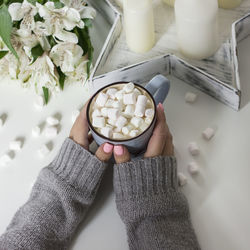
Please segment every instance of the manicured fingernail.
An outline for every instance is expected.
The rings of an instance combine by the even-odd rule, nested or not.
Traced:
[[[105,153],[111,153],[113,149],[113,145],[108,143],[105,143],[103,149]]]
[[[124,152],[123,146],[121,146],[117,145],[119,146],[114,146],[114,153],[119,156],[122,156]]]
[[[159,103],[157,107],[163,111],[164,111],[164,107],[162,103]]]

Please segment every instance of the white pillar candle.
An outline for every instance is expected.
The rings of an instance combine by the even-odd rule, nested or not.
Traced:
[[[175,1],[176,0],[163,0],[163,2],[164,2],[169,5],[169,6],[174,7]]]
[[[211,56],[215,53],[218,48],[218,37],[217,20],[218,4],[217,0],[175,0],[175,11],[177,30],[177,36],[178,40],[179,48],[182,54],[190,58],[202,60]]]
[[[230,9],[235,8],[241,4],[242,0],[218,0],[219,6],[221,8]]]
[[[137,53],[143,53],[149,51],[154,45],[155,41],[154,24],[153,11],[152,0],[124,0],[124,18],[126,37],[127,44],[130,49],[131,50]]]

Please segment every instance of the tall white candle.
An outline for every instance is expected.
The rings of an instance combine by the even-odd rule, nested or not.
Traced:
[[[218,4],[217,0],[176,0],[175,5],[175,12],[177,29],[177,33],[179,48],[182,54],[183,54],[187,57],[195,59],[203,59],[207,58],[211,56],[215,53],[218,48],[218,37],[217,20]]]
[[[235,8],[241,4],[242,0],[218,0],[219,6],[219,7],[227,9],[230,9]]]
[[[151,49],[154,45],[155,41],[154,24],[153,11],[152,0],[124,0],[124,7],[123,5],[124,13],[124,17],[126,37],[127,44],[130,49],[131,50],[137,53],[142,53],[146,52]]]

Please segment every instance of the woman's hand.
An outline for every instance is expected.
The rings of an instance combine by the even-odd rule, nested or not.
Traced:
[[[70,132],[70,133],[69,137],[84,148],[89,151],[89,145],[92,143],[93,139],[91,134],[89,134],[89,129],[87,120],[86,113],[88,102],[84,105],[84,106],[76,120]],[[113,145],[109,144],[110,143],[105,143],[100,146],[97,150],[95,154],[98,159],[102,161],[107,161],[111,158],[113,151]]]
[[[152,135],[149,141],[146,152],[145,151],[144,157],[147,158],[159,156],[173,156],[174,154],[174,147],[172,141],[172,136],[170,132],[167,124],[163,105],[160,103],[157,107],[157,119],[155,127]],[[120,145],[118,146],[114,146],[114,155],[116,163],[122,163],[130,161],[130,155],[126,147]]]

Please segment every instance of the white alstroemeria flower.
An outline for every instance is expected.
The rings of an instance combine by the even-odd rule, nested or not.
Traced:
[[[82,0],[61,0],[62,3],[67,6],[71,8],[72,8],[76,9],[79,13],[81,17],[81,19],[86,18],[94,19],[96,15],[96,10],[93,8],[85,5],[87,4]]]
[[[82,49],[79,45],[72,43],[59,43],[52,48],[50,53],[50,57],[56,66],[61,68],[62,72],[66,74],[69,72],[73,72],[77,66],[78,66],[83,54],[83,50]]]
[[[41,93],[42,93],[42,87],[46,87],[52,91],[56,91],[57,90],[59,85],[58,78],[55,74],[55,67],[53,63],[49,57],[45,52],[43,55],[38,58],[37,59],[34,63],[28,66],[23,70],[21,76],[20,74],[20,78],[24,77],[28,79],[27,81],[30,85],[35,87],[36,92]]]
[[[62,8],[58,9],[56,9],[54,3],[52,2],[48,2],[44,5],[42,5],[38,3],[36,3],[36,5],[38,9],[39,14],[45,21],[45,25],[47,25],[51,29],[50,31],[55,39],[59,42],[61,41],[65,42],[78,43],[78,38],[75,33],[69,32],[70,31],[74,29],[76,27],[82,28],[84,27],[84,23],[81,19],[79,12],[73,8],[70,8],[66,6]]]

